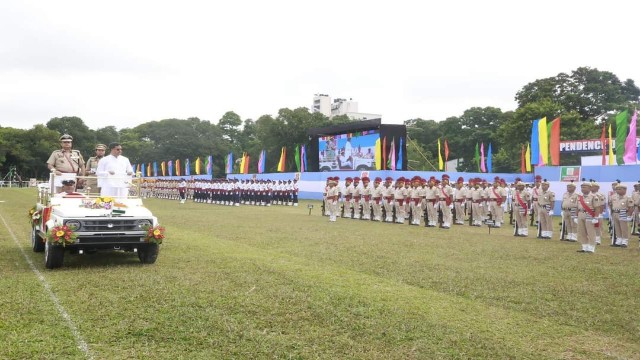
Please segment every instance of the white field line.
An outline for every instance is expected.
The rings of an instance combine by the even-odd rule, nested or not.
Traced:
[[[0,213],[0,218],[4,224],[31,269],[40,281],[49,297],[54,304],[60,315],[65,320],[68,327],[71,331],[75,339],[77,346],[87,359],[94,359],[90,352],[88,345],[79,332],[71,317],[61,304],[59,300],[42,274],[35,266],[31,259],[27,255],[22,246],[19,242],[15,234],[9,226],[4,217]]]

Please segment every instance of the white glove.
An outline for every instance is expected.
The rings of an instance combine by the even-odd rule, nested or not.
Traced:
[[[564,216],[564,212],[565,211],[561,210],[561,214],[559,214],[563,217]]]
[[[573,218],[573,222],[577,224],[578,223],[578,219],[577,218]]]
[[[454,208],[453,204],[450,204],[449,207],[451,209],[453,209]]]
[[[503,210],[504,211],[506,212],[507,211],[507,207],[506,203],[503,203],[501,206]]]
[[[593,224],[597,224],[599,223],[599,219],[598,218],[594,218],[593,220],[592,218],[592,222]]]
[[[553,216],[554,215],[554,211],[552,210],[551,210],[547,213],[551,216]]]

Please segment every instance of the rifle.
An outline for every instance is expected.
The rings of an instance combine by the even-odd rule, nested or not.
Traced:
[[[326,205],[326,201],[324,197],[323,198],[323,199],[321,207],[321,215],[324,216],[325,216],[326,212],[325,213]]]
[[[395,223],[396,221],[396,209],[395,204],[392,208],[392,222]]]
[[[509,215],[509,224],[512,225],[514,221],[513,213],[514,209],[513,208],[513,204],[510,204]]]
[[[637,223],[638,214],[634,211],[632,215],[632,222],[631,235],[636,235],[638,234]]]
[[[614,246],[619,246],[617,243],[617,235],[615,231],[615,227],[612,222],[613,213],[610,210],[609,215],[609,223],[612,230],[611,231],[611,245]]]
[[[473,224],[473,202],[471,202],[471,205],[469,211],[469,226],[472,226]]]
[[[344,217],[344,210],[346,209],[344,209],[346,205],[346,204],[343,200],[341,208],[340,217]]]
[[[441,206],[439,203],[438,210],[438,227],[441,228],[443,227],[443,212],[441,208]]]
[[[542,232],[540,220],[540,216],[538,213],[537,230],[537,238],[542,238]],[[538,205],[539,206],[538,209],[540,209],[540,206]]]
[[[384,201],[387,201],[383,199],[382,201],[381,199],[381,205],[382,217],[382,221],[385,222],[387,217],[386,216],[386,209],[384,205]]]
[[[410,206],[408,217],[408,224],[411,225],[412,225],[413,221],[413,210]]]
[[[564,212],[565,211],[561,212],[561,222],[560,237],[560,241],[565,241],[566,231],[566,226],[565,221]]]
[[[534,226],[534,221],[535,217],[537,214],[537,210],[532,202],[530,205],[531,210],[530,215],[530,226]]]

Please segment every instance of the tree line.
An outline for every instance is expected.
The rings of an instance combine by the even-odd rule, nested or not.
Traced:
[[[61,134],[68,133],[74,136],[74,148],[80,150],[86,159],[93,154],[96,143],[120,142],[132,163],[146,163],[154,161],[203,158],[213,154],[213,174],[220,177],[224,172],[226,156],[231,151],[237,159],[245,151],[252,156],[249,172],[257,172],[258,153],[265,148],[267,152],[266,172],[275,172],[282,146],[287,146],[291,155],[295,146],[309,143],[307,129],[335,125],[354,121],[345,116],[329,118],[322,114],[310,112],[308,108],[300,107],[295,109],[281,108],[276,116],[264,115],[255,120],[242,118],[233,111],[226,112],[216,123],[195,117],[186,119],[167,119],[147,122],[132,128],[116,129],[113,125],[94,130],[87,127],[81,118],[68,116],[52,118],[45,125],[39,124],[28,130],[0,127],[0,175],[6,174],[13,165],[23,178],[44,178],[48,173],[45,163],[52,151],[59,148],[58,139]],[[474,156],[476,143],[492,143],[494,172],[518,172],[520,168],[520,150],[529,140],[532,121],[545,116],[550,120],[561,117],[561,140],[599,138],[603,122],[609,124],[620,110],[636,108],[640,97],[640,90],[631,78],[623,81],[610,72],[582,66],[569,74],[563,73],[527,84],[516,93],[517,110],[504,112],[496,107],[472,107],[459,116],[453,116],[440,121],[417,118],[404,121],[410,140],[407,145],[408,167],[413,170],[434,170],[433,165],[437,166],[437,138],[448,141],[449,159],[462,159],[458,165],[458,171],[477,171]],[[561,165],[579,163],[579,154],[561,156]],[[286,169],[294,169],[294,156],[288,156]]]

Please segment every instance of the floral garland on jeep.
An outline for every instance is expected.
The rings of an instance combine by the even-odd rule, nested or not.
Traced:
[[[65,225],[61,225],[63,226],[58,226],[54,227],[47,231],[46,238],[47,242],[49,242],[55,245],[60,245],[64,246],[66,245],[73,244],[77,238],[77,234],[69,227]]]
[[[160,244],[162,243],[164,238],[165,238],[165,228],[160,226],[150,227],[152,226],[146,226],[144,228],[146,232],[144,238],[145,242],[150,243]]]
[[[110,210],[114,207],[125,208],[128,206],[127,205],[119,202],[116,202],[114,198],[106,196],[101,196],[94,199],[83,199],[81,207],[92,209],[103,209]]]
[[[28,213],[29,221],[32,226],[35,226],[39,223],[42,216],[42,212],[41,210],[37,210],[35,206],[30,209]]]

